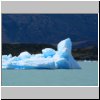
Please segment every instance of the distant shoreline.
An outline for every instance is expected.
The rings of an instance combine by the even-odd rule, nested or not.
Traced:
[[[34,54],[41,53],[41,50],[45,48],[54,48],[52,49],[57,50],[57,46],[56,45],[44,44],[2,44],[2,55],[7,55],[12,54],[12,56],[17,56],[22,52],[27,51],[31,54]],[[91,47],[79,48],[73,48],[72,53],[72,54],[76,60],[77,60],[86,61],[84,60],[89,61],[98,61],[98,48],[94,46],[89,46]]]

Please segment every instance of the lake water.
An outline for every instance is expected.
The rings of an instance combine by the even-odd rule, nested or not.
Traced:
[[[96,61],[89,62],[79,61],[78,63],[80,64],[81,68],[82,69],[63,69],[47,70],[36,70],[38,69],[30,70],[12,70],[2,69],[2,86],[97,86],[98,84],[98,62]]]

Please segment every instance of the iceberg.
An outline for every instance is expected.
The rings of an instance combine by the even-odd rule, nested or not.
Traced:
[[[42,50],[42,53],[38,54],[30,54],[29,52],[25,51],[19,54],[21,55],[18,56],[12,56],[11,54],[7,55],[2,55],[2,68],[5,69],[80,69],[80,66],[79,65],[72,55],[71,50],[72,52],[72,43],[70,38],[66,38],[68,39],[63,40],[60,42],[59,42],[57,46],[57,50],[55,51],[54,49],[50,48],[46,48]]]

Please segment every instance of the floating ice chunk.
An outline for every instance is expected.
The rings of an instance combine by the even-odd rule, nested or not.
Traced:
[[[70,39],[71,38],[68,38],[60,42],[57,46],[57,51],[54,51],[56,50],[50,48],[46,48],[42,50],[42,54],[32,54],[32,55],[26,51],[21,53],[20,54],[18,57],[14,56],[13,58],[11,54],[9,55],[3,55],[2,58],[2,68],[15,69],[36,69],[34,68],[39,69],[56,69],[54,68],[62,69],[60,68],[67,69],[71,69],[80,68],[79,64],[76,62],[71,53],[72,47],[72,43]]]
[[[46,48],[42,50],[42,52],[45,58],[46,57],[51,56],[51,57],[55,55],[56,51],[54,49],[48,48]]]

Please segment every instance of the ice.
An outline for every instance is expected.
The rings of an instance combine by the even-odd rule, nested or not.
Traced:
[[[58,51],[62,51],[64,48],[68,49],[68,52],[71,52],[72,48],[72,45],[71,40],[72,39],[68,38],[64,40],[62,40],[59,44],[58,42],[57,49]]]
[[[17,56],[19,57],[17,58],[24,59],[31,57],[31,54],[29,52],[25,51],[19,54],[21,55]]]
[[[79,65],[73,57],[71,53],[72,49],[72,43],[70,38],[66,38],[68,39],[62,40],[62,41],[58,43],[57,47],[57,51],[53,50],[55,49],[50,48],[46,48],[42,50],[42,53],[38,54],[30,54],[29,52],[25,51],[19,54],[21,55],[18,56],[14,56],[13,58],[11,54],[7,55],[2,55],[2,68],[9,69],[76,69],[81,67]]]
[[[53,60],[54,59],[48,58],[50,59],[46,58],[34,58],[30,59],[26,59],[28,60],[24,59],[26,60],[15,61],[11,63],[8,64],[8,68],[12,69],[16,69],[14,68],[19,69],[55,69],[55,64]]]
[[[45,58],[46,57],[50,57],[48,56],[53,57],[55,55],[56,51],[54,49],[48,48],[46,48],[42,50],[42,52]]]
[[[44,55],[42,54],[36,54],[36,55],[32,57],[34,58],[44,58]]]

